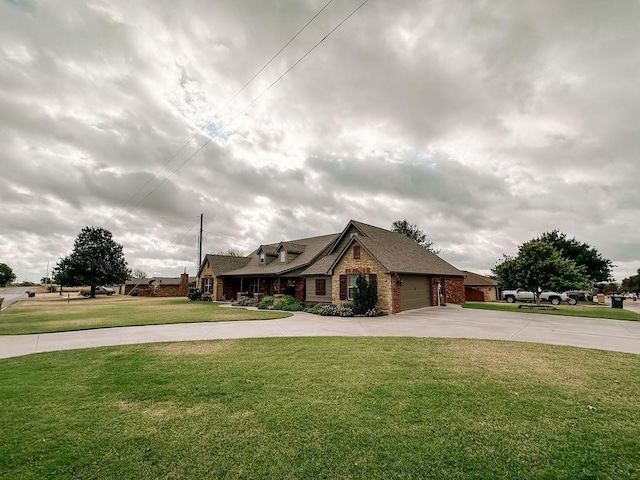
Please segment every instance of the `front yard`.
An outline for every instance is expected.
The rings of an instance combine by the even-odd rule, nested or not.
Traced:
[[[595,350],[497,341],[389,338],[278,338],[139,345],[42,354],[0,360],[0,409],[3,418],[0,448],[0,478],[135,478],[140,480],[166,478],[251,478],[450,479],[511,478],[516,479],[637,478],[640,474],[640,373],[640,356]]]
[[[211,302],[192,302],[185,298],[159,298],[115,296],[92,299],[75,298],[67,304],[66,299],[54,300],[48,299],[44,300],[32,299],[19,302],[0,313],[0,335],[17,334],[45,333],[108,327],[168,324],[175,323],[210,322],[241,320],[262,320],[289,317],[291,313],[276,311],[257,311],[240,308],[227,308]]]

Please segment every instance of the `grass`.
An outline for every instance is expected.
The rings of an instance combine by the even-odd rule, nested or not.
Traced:
[[[632,311],[620,309],[613,309],[610,305],[606,306],[594,304],[589,304],[579,303],[574,306],[566,305],[562,304],[555,307],[555,310],[544,310],[524,309],[518,308],[518,303],[513,304],[503,303],[467,302],[462,305],[465,308],[485,310],[490,310],[505,311],[519,313],[529,313],[583,317],[622,320],[640,321],[640,314]]]
[[[198,322],[216,322],[220,321],[269,319],[289,317],[290,313],[270,311],[257,311],[240,308],[226,308],[210,302],[192,302],[184,298],[154,298],[117,296],[92,299],[77,298],[70,302],[51,300],[30,300],[18,302],[0,313],[0,335],[57,332],[107,327]]]
[[[155,344],[40,354],[0,361],[0,410],[2,414],[0,452],[0,478],[136,478],[140,480],[162,478],[301,478],[407,478],[512,478],[516,479],[637,478],[640,474],[640,355],[532,344],[473,340],[382,338],[291,338]]]

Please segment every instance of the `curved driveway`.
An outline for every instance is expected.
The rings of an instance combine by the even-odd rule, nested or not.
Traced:
[[[506,312],[463,309],[457,306],[430,307],[388,316],[372,318],[359,318],[322,317],[303,313],[295,313],[292,317],[274,320],[243,321],[162,325],[133,327],[120,327],[46,334],[0,336],[0,358],[12,357],[34,353],[95,347],[158,342],[248,338],[321,336],[396,336],[492,339],[542,343],[608,350],[640,354],[640,322],[610,320],[533,314],[514,314]]]

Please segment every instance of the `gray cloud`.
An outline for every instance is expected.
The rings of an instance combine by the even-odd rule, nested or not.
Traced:
[[[70,250],[75,236],[85,224],[106,225],[123,245],[130,264],[152,273],[173,275],[196,267],[198,214],[205,212],[205,250],[214,251],[235,247],[248,252],[261,243],[340,231],[351,217],[387,228],[399,217],[418,223],[441,248],[443,257],[460,267],[487,273],[502,253],[513,254],[519,244],[554,227],[591,244],[616,263],[618,280],[640,267],[637,219],[640,136],[639,127],[640,32],[636,25],[640,7],[635,1],[619,1],[613,6],[598,1],[488,2],[369,2],[247,111],[241,110],[360,3],[336,1],[237,98],[221,110],[239,89],[325,2],[239,2],[188,0],[179,4],[67,1],[63,6],[39,2],[0,2],[0,229],[0,260],[13,266],[20,278],[40,279],[46,266]],[[197,154],[209,137],[201,132],[178,153],[202,126],[210,133],[225,128]]]

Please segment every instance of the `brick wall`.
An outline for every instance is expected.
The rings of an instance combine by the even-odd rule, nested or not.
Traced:
[[[445,277],[445,296],[446,294],[445,302],[455,304],[461,304],[465,302],[464,279],[460,277]]]
[[[396,273],[391,275],[392,297],[392,306],[391,313],[399,313],[401,310],[401,302],[400,281],[400,276]]]
[[[376,305],[376,309],[383,312],[390,313],[394,311],[394,307],[392,297],[392,279],[390,274],[385,272],[382,266],[362,247],[360,249],[360,259],[353,259],[353,245],[359,245],[356,240],[340,260],[333,270],[333,275],[331,281],[332,303],[340,306],[340,285],[339,283],[340,275],[350,275],[346,273],[347,269],[364,269],[368,268],[371,274],[377,274],[378,298],[378,302]]]

